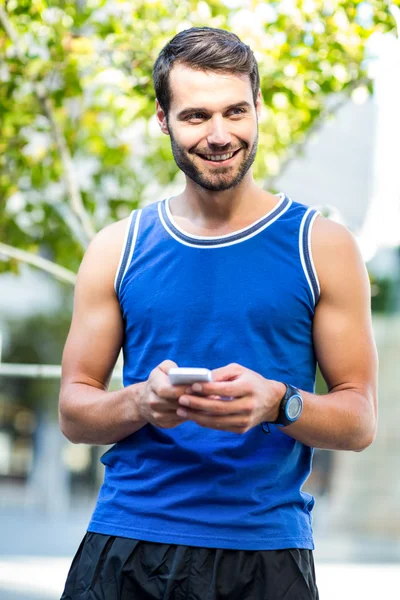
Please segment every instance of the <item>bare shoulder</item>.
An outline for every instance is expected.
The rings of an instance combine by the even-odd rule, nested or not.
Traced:
[[[357,250],[357,245],[356,240],[349,230],[344,226],[320,215],[316,219],[313,228],[312,239],[313,249],[318,253],[331,252],[337,250],[345,251]]]
[[[107,226],[98,232],[92,240],[86,252],[81,264],[78,275],[78,284],[80,279],[90,280],[92,275],[101,276],[102,283],[113,284],[123,248],[129,224],[129,217],[120,220]]]
[[[319,215],[314,222],[311,238],[313,260],[321,288],[321,296],[329,291],[340,290],[347,291],[356,285],[361,286],[365,291],[369,290],[369,283],[366,268],[356,239],[348,229],[342,225]]]
[[[108,255],[119,255],[122,250],[122,248],[126,235],[130,217],[119,220],[105,227],[97,233],[91,242],[89,249],[94,249],[97,251],[103,252]]]

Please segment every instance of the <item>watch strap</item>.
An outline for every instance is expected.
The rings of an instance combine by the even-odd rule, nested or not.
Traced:
[[[289,384],[285,383],[286,387],[286,391],[281,400],[279,408],[278,418],[272,423],[283,427],[289,425],[297,420],[301,413],[301,411],[297,418],[293,420],[288,418],[286,412],[286,407],[289,401],[293,396],[298,396],[301,400],[301,395],[299,390],[295,387]]]

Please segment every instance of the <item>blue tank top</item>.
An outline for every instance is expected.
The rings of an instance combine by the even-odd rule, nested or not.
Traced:
[[[216,368],[235,362],[259,373],[266,378],[288,383],[310,392],[314,391],[316,364],[312,339],[314,306],[318,300],[319,288],[310,248],[311,227],[317,212],[280,194],[275,208],[253,224],[233,233],[215,237],[188,235],[173,220],[167,199],[132,212],[115,284],[124,322],[124,386],[147,380],[151,370],[164,360],[171,359],[181,366]],[[314,498],[301,489],[310,473],[313,449],[286,435],[278,426],[270,425],[270,434],[262,423],[243,434],[212,430],[188,421],[174,428],[158,428],[149,424],[112,446],[100,459],[105,466],[105,477],[88,531],[156,542],[231,549],[256,550],[291,548],[313,548],[311,514]]]

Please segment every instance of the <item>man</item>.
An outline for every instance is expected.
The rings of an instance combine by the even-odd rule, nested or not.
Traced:
[[[178,196],[155,203],[102,230],[89,246],[78,275],[72,324],[64,352],[60,408],[61,429],[75,443],[114,444],[101,458],[107,470],[95,510],[68,577],[62,600],[116,599],[307,600],[319,598],[314,575],[311,515],[314,499],[300,489],[310,473],[313,447],[360,451],[373,442],[376,429],[376,353],[371,330],[368,276],[354,241],[346,229],[283,195],[275,196],[256,186],[250,168],[256,155],[261,98],[257,65],[251,50],[232,33],[209,28],[193,28],[180,33],[164,47],[154,66],[157,118],[163,133],[170,136],[175,161],[186,177],[186,187]],[[211,368],[214,381],[187,387],[170,385],[167,370],[176,366]],[[107,392],[108,381],[121,347],[124,352],[124,390]],[[330,391],[321,397],[313,393],[317,359]]]

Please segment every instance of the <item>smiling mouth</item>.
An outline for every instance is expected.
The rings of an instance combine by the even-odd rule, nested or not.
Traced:
[[[240,152],[241,148],[239,148],[239,149],[232,152],[221,154],[202,154],[198,153],[197,155],[204,160],[208,162],[217,163],[225,163],[229,161]]]

